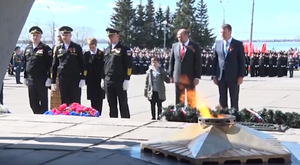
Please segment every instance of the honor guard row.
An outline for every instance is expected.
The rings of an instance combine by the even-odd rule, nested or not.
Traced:
[[[51,87],[52,91],[57,91],[61,98],[60,103],[69,105],[75,102],[80,104],[81,100],[81,88],[87,85],[87,99],[91,101],[91,106],[99,111],[101,115],[103,101],[106,92],[110,110],[110,117],[118,118],[118,111],[117,104],[119,101],[120,114],[122,118],[130,118],[127,95],[127,91],[132,70],[132,53],[131,49],[123,45],[120,40],[120,31],[112,28],[106,29],[109,40],[109,45],[104,52],[97,49],[97,40],[94,38],[88,40],[89,50],[83,53],[81,46],[71,40],[73,28],[66,26],[62,26],[59,30],[59,41],[52,49],[48,46],[40,41],[43,33],[41,28],[35,26],[29,29],[31,36],[31,42],[26,48],[24,53],[25,63],[24,83],[28,86],[30,105],[34,114],[41,114],[48,110],[48,93],[47,89]]]

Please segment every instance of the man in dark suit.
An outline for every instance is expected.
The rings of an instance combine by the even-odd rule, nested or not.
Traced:
[[[170,80],[175,83],[176,93],[176,104],[184,104],[186,94],[190,94],[187,97],[188,105],[194,107],[196,106],[195,91],[195,87],[199,82],[200,77],[201,79],[201,58],[200,51],[198,45],[194,42],[189,40],[189,34],[188,30],[184,29],[180,29],[177,33],[177,37],[179,42],[173,44],[170,59],[169,68]]]
[[[243,79],[245,71],[245,57],[244,52],[243,43],[237,40],[233,39],[231,35],[232,31],[232,27],[228,24],[224,24],[221,31],[223,40],[217,41],[215,45],[215,56],[213,66],[213,80],[215,84],[219,86],[219,102],[223,109],[228,107],[227,94],[228,88],[229,90],[231,104],[231,108],[239,109],[238,103],[239,97],[239,86],[243,83]]]

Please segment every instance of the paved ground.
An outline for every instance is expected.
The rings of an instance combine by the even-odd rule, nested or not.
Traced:
[[[99,118],[93,118],[62,116],[54,116],[32,115],[28,102],[27,89],[22,85],[16,85],[13,78],[7,76],[4,82],[4,102],[11,110],[13,114],[7,115],[0,115],[0,164],[11,165],[26,165],[45,164],[49,165],[70,164],[78,165],[85,164],[164,164],[180,164],[169,160],[139,154],[139,144],[153,138],[162,137],[166,137],[190,124],[184,123],[176,123],[161,121],[150,121],[150,106],[147,100],[143,96],[144,80],[145,76],[132,76],[129,92],[129,104],[132,116],[130,120],[122,119],[109,119],[106,101],[104,105],[103,116]],[[300,94],[300,74],[298,71],[293,79],[287,78],[247,78],[241,88],[240,101],[240,108],[246,107],[253,108],[258,110],[264,107],[286,111],[293,111],[300,112],[299,102],[298,101]],[[217,88],[209,79],[209,77],[204,77],[197,88],[198,92],[211,108],[218,104],[218,95]],[[290,129],[285,133],[267,133],[275,136],[278,139],[288,144],[289,148],[297,151],[295,156],[300,160],[300,130],[296,129]],[[174,103],[174,85],[167,85],[167,101],[163,103],[166,105]],[[86,91],[84,88],[82,99],[83,105],[90,105],[86,98]]]

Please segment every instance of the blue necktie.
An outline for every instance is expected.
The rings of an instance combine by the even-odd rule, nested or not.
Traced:
[[[225,47],[224,50],[224,54],[226,58],[228,51],[229,41],[226,41]]]

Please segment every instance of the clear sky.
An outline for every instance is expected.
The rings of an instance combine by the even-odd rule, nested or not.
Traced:
[[[49,36],[52,23],[54,23],[56,28],[65,25],[71,26],[75,31],[73,35],[77,35],[80,37],[94,37],[102,39],[106,39],[106,34],[105,29],[110,25],[110,18],[113,13],[113,9],[115,2],[114,0],[35,0],[34,4],[22,32],[21,38],[25,37],[29,34],[27,32],[30,27],[36,25],[40,26],[44,31],[44,37]],[[254,31],[253,39],[300,39],[300,0],[255,0]],[[209,26],[214,29],[213,31],[219,38],[219,31],[220,27],[223,22],[223,6],[225,11],[225,22],[231,24],[233,28],[233,36],[238,39],[243,40],[249,39],[250,33],[250,27],[252,4],[252,0],[222,0],[222,4],[220,0],[205,0],[208,6]],[[177,0],[153,0],[156,8],[160,6],[164,9],[169,6],[174,13]],[[140,3],[140,0],[133,0],[135,6]],[[142,4],[146,4],[148,0],[142,0]]]

